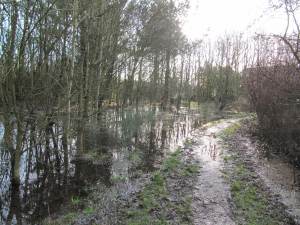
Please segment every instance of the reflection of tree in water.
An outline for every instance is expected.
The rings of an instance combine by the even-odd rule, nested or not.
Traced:
[[[163,114],[161,118],[157,118],[150,121],[147,125],[143,125],[142,129],[144,130],[143,136],[147,139],[140,138],[139,144],[137,148],[141,150],[142,158],[141,163],[142,161],[142,169],[145,171],[151,171],[155,169],[158,165],[164,155],[171,145],[177,143],[182,136],[185,135],[186,129],[185,124],[181,123],[182,117],[174,117],[173,115]]]
[[[156,121],[154,120],[152,120],[150,125],[150,129],[148,142],[144,149],[143,160],[142,160],[144,165],[143,166],[145,170],[149,171],[153,171],[154,169],[154,164],[156,159],[159,155],[159,150],[157,147],[156,133],[156,129],[155,125]]]
[[[0,173],[0,207],[1,217],[0,224],[5,224],[8,219],[8,215],[15,217],[26,219],[26,222],[36,221],[55,212],[66,199],[70,199],[73,194],[85,194],[81,186],[100,180],[107,185],[111,185],[111,174],[124,176],[131,180],[130,173],[138,170],[146,172],[154,170],[162,158],[172,142],[177,142],[184,134],[187,128],[185,124],[192,122],[184,115],[175,115],[168,113],[163,113],[156,110],[142,109],[140,110],[123,110],[118,111],[110,110],[102,114],[103,119],[95,122],[88,123],[83,131],[83,141],[84,151],[77,151],[77,121],[71,121],[73,128],[67,141],[63,139],[62,119],[55,117],[50,117],[43,121],[34,116],[26,121],[22,141],[22,153],[18,163],[20,167],[20,186],[12,185],[13,173],[11,151],[6,147],[0,151],[1,168]],[[139,156],[138,165],[133,166],[128,156],[131,152]],[[10,126],[7,130],[15,135],[15,124],[6,122],[4,126]],[[121,164],[116,161],[129,160],[130,161]],[[9,137],[9,141],[17,139]],[[112,154],[119,154],[118,157]],[[13,205],[14,209],[10,210]]]
[[[110,184],[111,169],[112,161],[112,154],[111,149],[118,145],[118,141],[113,135],[111,130],[101,125],[101,123],[99,124],[86,126],[84,137],[85,137],[84,142],[85,149],[84,154],[77,154],[72,162],[75,166],[75,182],[79,185],[95,182],[98,178],[104,183],[108,185]]]
[[[0,224],[4,224],[4,220],[5,222],[9,211],[11,197],[9,193],[11,189],[11,178],[10,169],[11,165],[9,152],[5,149],[3,147],[3,143],[1,143],[0,148],[0,175],[0,181],[1,185],[0,186],[0,217]]]
[[[5,129],[4,138],[0,151],[0,161],[1,165],[0,176],[0,202],[1,224],[21,224],[22,217],[32,221],[53,212],[63,200],[66,193],[73,193],[67,191],[71,185],[72,180],[68,181],[66,177],[70,172],[66,172],[70,169],[68,162],[62,164],[64,158],[61,137],[61,128],[58,121],[48,119],[46,123],[42,123],[36,118],[30,118],[24,123],[22,136],[20,138],[20,128],[16,126],[16,122],[12,119],[4,122]],[[16,156],[18,141],[20,141],[19,145],[21,146],[20,157]],[[71,145],[69,145],[67,150],[71,150]],[[61,179],[63,174],[64,179]]]
[[[166,123],[162,122],[161,138],[161,150],[164,150],[165,148],[166,143],[167,133]]]
[[[8,215],[6,221],[7,224],[12,224],[13,221],[16,221],[16,224],[21,225],[22,223],[22,216],[21,212],[22,212],[21,206],[20,191],[20,184],[14,179],[12,179],[11,181],[10,190],[10,205]]]

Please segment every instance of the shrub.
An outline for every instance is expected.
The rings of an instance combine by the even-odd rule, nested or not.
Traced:
[[[295,67],[297,66],[279,64],[274,66],[252,68],[247,70],[245,82],[248,91],[250,103],[257,115],[259,128],[263,135],[277,145],[281,151],[289,154],[293,157],[298,157],[300,142],[300,88],[300,71]]]

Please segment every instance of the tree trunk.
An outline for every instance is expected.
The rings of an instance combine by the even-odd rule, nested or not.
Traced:
[[[167,109],[169,102],[169,86],[170,70],[170,63],[171,55],[170,50],[167,50],[166,53],[166,70],[165,75],[164,90],[162,106],[162,109],[165,111]]]
[[[180,78],[180,83],[177,99],[177,104],[176,109],[177,107],[177,113],[179,110],[181,105],[182,93],[183,78],[184,66],[184,57],[181,57],[181,63]]]
[[[154,69],[152,75],[153,79],[152,77],[151,91],[152,90],[150,94],[150,103],[152,106],[152,104],[157,102],[157,93],[158,89],[157,87],[158,83],[159,71],[159,54],[157,50],[154,57]]]
[[[13,174],[13,178],[18,184],[20,181],[20,164],[22,148],[23,141],[23,137],[24,133],[22,121],[18,120],[20,121],[17,121],[17,132],[16,143],[16,147],[13,155],[14,161]]]

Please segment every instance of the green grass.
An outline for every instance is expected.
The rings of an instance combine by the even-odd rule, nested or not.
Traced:
[[[70,212],[64,216],[59,220],[53,220],[49,219],[43,222],[45,223],[42,224],[47,225],[69,225],[73,224],[73,223],[78,216],[76,213]]]
[[[72,206],[76,208],[78,208],[81,203],[82,203],[80,198],[77,196],[72,196],[71,201]]]
[[[164,217],[162,216],[158,218],[153,219],[150,215],[151,212],[155,210],[163,210],[160,205],[160,200],[165,197],[166,197],[167,193],[166,188],[166,179],[160,171],[154,173],[151,181],[138,196],[140,208],[131,210],[127,212],[128,219],[126,224],[131,225],[140,225],[153,224],[155,225],[164,224]]]
[[[114,175],[112,176],[111,176],[110,180],[113,184],[121,182],[124,182],[128,179],[124,176],[118,175]]]
[[[234,206],[234,214],[237,220],[241,222],[237,224],[254,225],[275,225],[282,224],[277,216],[271,214],[269,207],[269,203],[265,192],[259,187],[255,181],[253,181],[254,173],[248,169],[238,155],[235,154],[231,155],[227,155],[223,156],[224,162],[227,163],[231,163],[233,167],[232,171],[225,171],[227,179],[230,183],[231,193]],[[236,123],[224,130],[219,136],[223,139],[223,147],[228,149],[237,147],[232,145],[230,141],[241,127],[241,123]]]
[[[142,160],[139,152],[135,151],[134,152],[130,152],[129,156],[129,160],[132,161],[132,162],[137,164],[142,162]]]
[[[185,225],[191,224],[191,212],[192,214],[191,204],[192,200],[190,192],[183,192],[172,187],[173,183],[177,185],[186,178],[191,179],[199,170],[199,166],[193,162],[185,160],[183,160],[185,152],[179,148],[175,152],[171,153],[166,157],[161,166],[161,169],[151,173],[151,179],[137,195],[133,204],[128,208],[122,208],[122,214],[120,219],[122,219],[122,224],[133,225],[168,225],[173,218],[170,218],[170,212],[175,213],[178,224]],[[73,196],[70,201],[69,213],[61,216],[57,219],[48,219],[42,223],[48,225],[67,225],[72,224],[80,217],[94,215],[98,210],[96,205],[87,203],[85,199]],[[115,183],[124,181],[125,177],[119,176],[111,176],[111,181]],[[140,160],[139,155],[133,153],[132,157]],[[176,202],[172,201],[173,196],[176,196]]]
[[[229,155],[225,153],[227,155],[223,155],[223,159],[225,163],[227,163],[233,160],[236,160],[237,159],[237,155],[234,154],[230,155]]]
[[[235,212],[239,217],[244,219],[246,225],[271,225],[280,224],[269,214],[268,209],[268,202],[266,198],[263,194],[253,183],[249,181],[249,175],[252,173],[240,164],[235,170],[234,175],[235,179],[231,180],[231,192],[236,211]]]
[[[184,163],[181,158],[182,153],[180,148],[173,153],[168,156],[163,163],[161,169],[153,173],[152,176],[151,182],[145,186],[143,190],[139,193],[138,198],[138,203],[139,207],[131,209],[126,212],[127,216],[126,225],[165,225],[169,224],[167,217],[167,210],[175,212],[181,217],[181,224],[190,224],[191,209],[191,205],[192,199],[190,196],[185,196],[183,201],[180,202],[180,204],[175,204],[168,200],[171,194],[167,187],[168,178],[171,174],[175,175],[182,177],[191,176],[199,171],[199,167],[197,165]]]
[[[192,198],[193,197],[190,196],[186,197],[182,203],[183,204],[175,205],[175,209],[177,213],[183,216],[186,216],[185,220],[190,221],[190,217],[189,219],[188,215],[191,215],[192,211],[191,206],[192,202]]]
[[[163,166],[163,170],[166,172],[174,171],[176,167],[178,167],[180,163],[180,151],[178,150],[173,153],[164,161]]]
[[[90,215],[94,213],[95,211],[95,209],[93,207],[89,206],[90,207],[86,207],[83,211],[84,214],[86,215]]]
[[[220,134],[220,137],[223,139],[230,137],[236,134],[239,129],[240,129],[241,125],[241,123],[237,122],[232,125],[223,130]]]

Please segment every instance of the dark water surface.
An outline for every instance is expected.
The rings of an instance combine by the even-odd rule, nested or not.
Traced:
[[[3,140],[5,130],[4,125],[0,121],[0,224],[34,224],[41,219],[56,212],[63,203],[70,200],[73,196],[82,196],[86,195],[83,187],[98,182],[102,182],[108,186],[113,185],[113,180],[120,179],[129,181],[142,174],[156,169],[166,153],[170,150],[174,150],[193,129],[209,121],[214,120],[220,117],[214,112],[213,107],[207,105],[201,109],[189,110],[182,108],[179,113],[161,112],[157,109],[141,108],[143,109],[109,110],[103,113],[100,121],[91,119],[85,128],[84,137],[84,153],[78,157],[76,144],[77,142],[76,123],[72,121],[73,128],[68,141],[68,150],[64,152],[62,137],[63,130],[61,120],[57,117],[51,126],[50,132],[46,132],[43,126],[28,126],[23,142],[23,149],[20,164],[20,185],[13,182],[11,169],[14,162],[10,153],[5,147]]]

